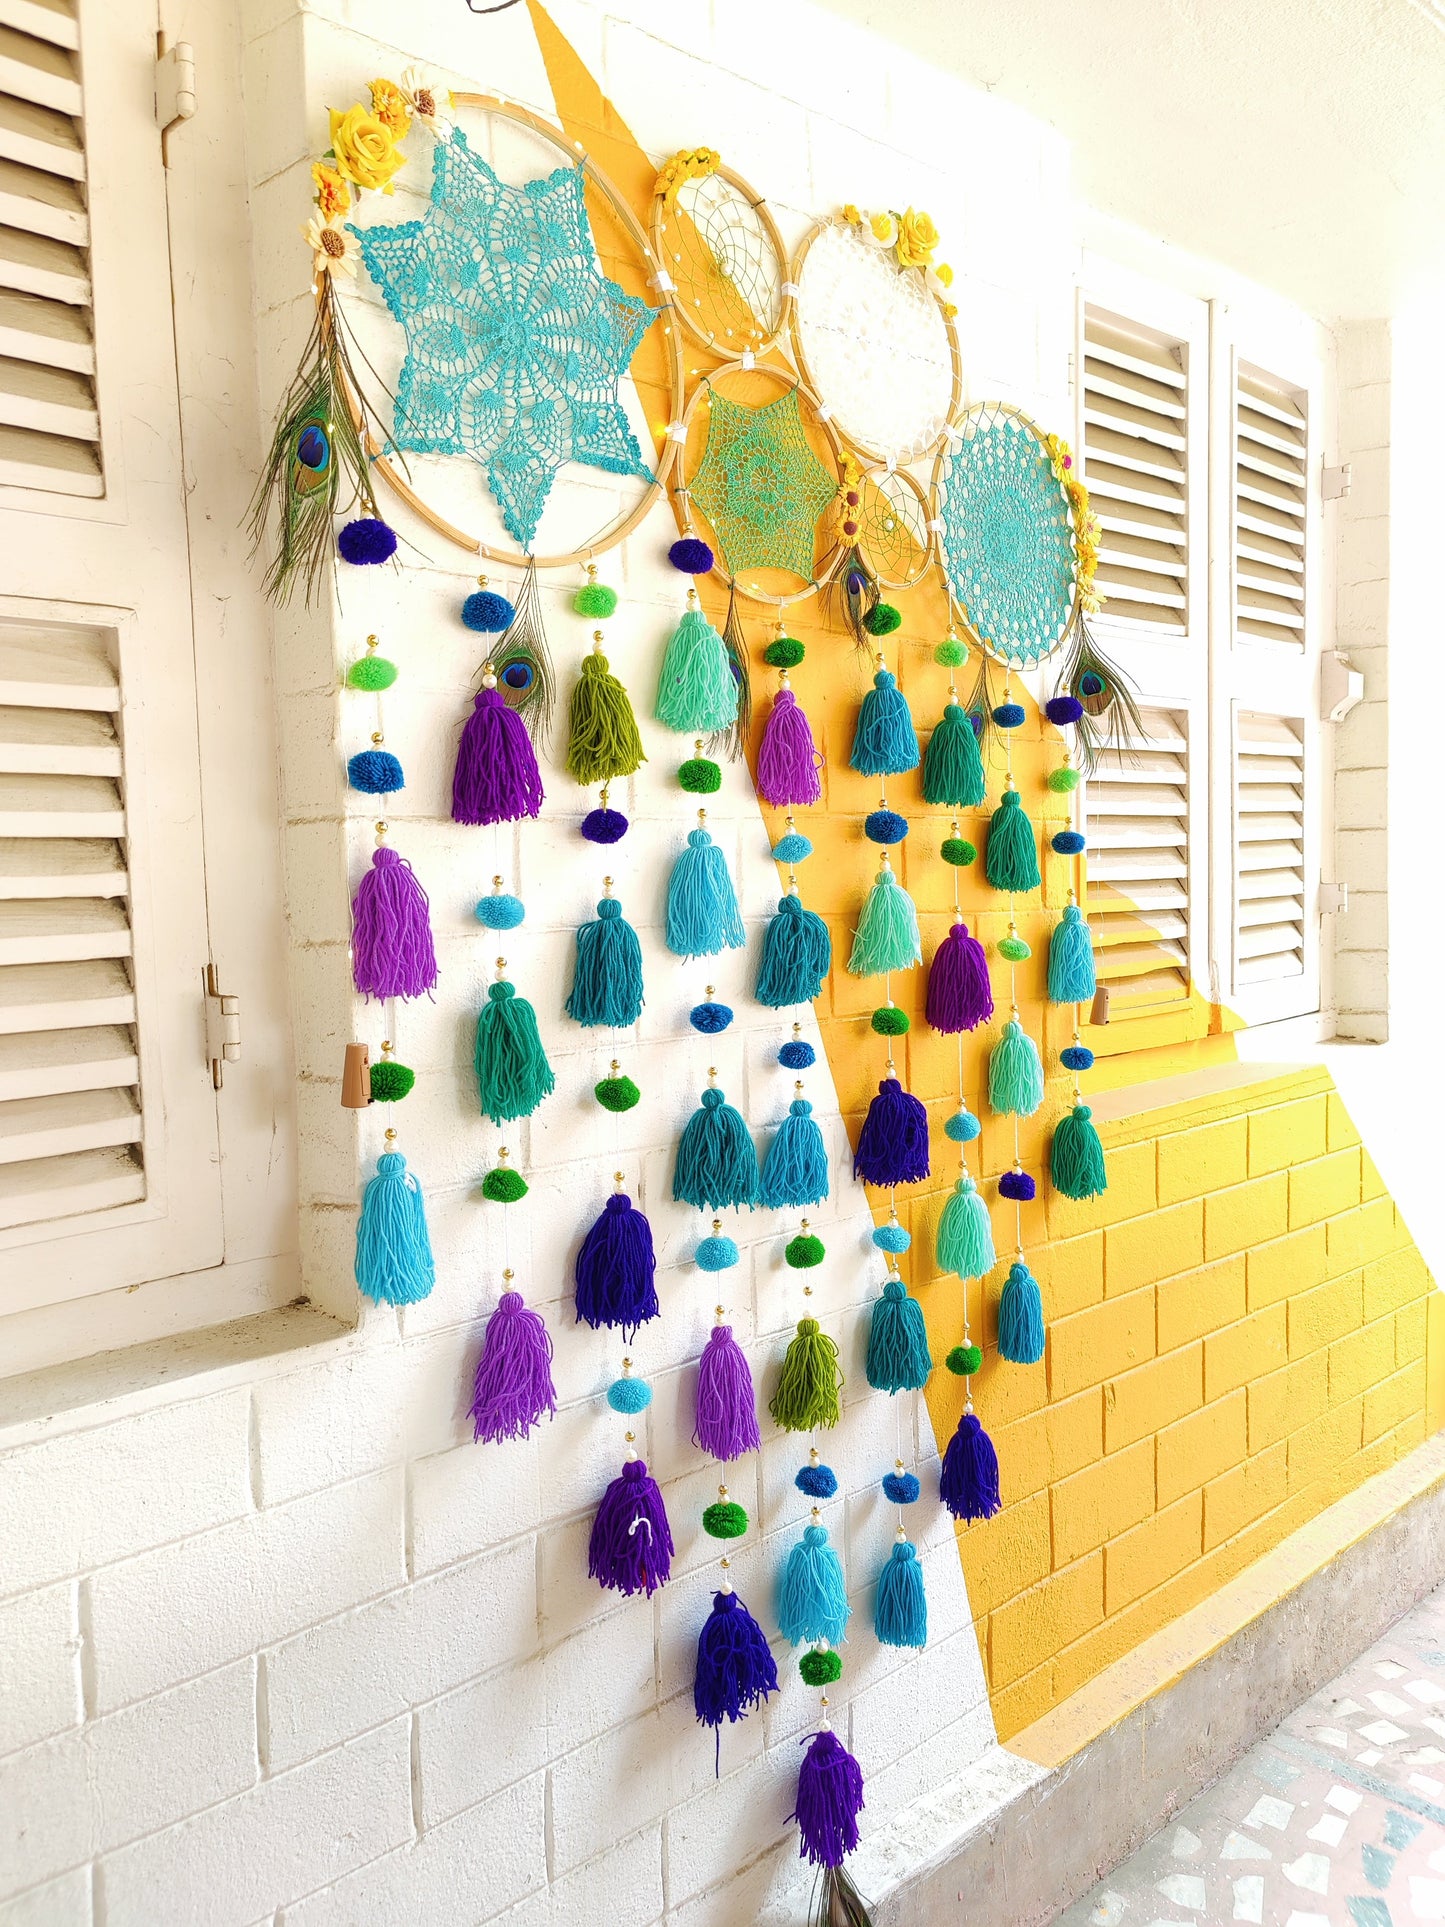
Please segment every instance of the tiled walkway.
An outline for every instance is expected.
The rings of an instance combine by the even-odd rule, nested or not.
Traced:
[[[1058,1917],[1058,1927],[1219,1927],[1236,1921],[1279,1927],[1402,1927],[1417,1922],[1445,1922],[1445,1591],[1443,1586],[1327,1687],[1313,1697],[1101,1884]]]

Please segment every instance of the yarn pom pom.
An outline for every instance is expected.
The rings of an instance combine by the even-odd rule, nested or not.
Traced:
[[[764,661],[771,666],[783,669],[795,667],[803,661],[806,653],[805,647],[802,642],[788,636],[780,636],[767,646],[764,652]]]
[[[794,1814],[801,1836],[800,1855],[817,1867],[839,1870],[845,1857],[857,1847],[859,1839],[857,1816],[864,1806],[863,1777],[858,1763],[830,1729],[825,1728],[809,1740],[800,1771]],[[848,1922],[851,1914],[830,1904],[825,1920]]]
[[[650,1386],[645,1380],[624,1376],[612,1382],[607,1393],[607,1403],[612,1410],[628,1415],[635,1414],[645,1409],[652,1401],[653,1394]]]
[[[465,626],[478,633],[501,634],[514,623],[516,612],[513,603],[506,597],[488,589],[478,589],[466,597],[461,610],[461,619]]]
[[[1083,852],[1086,846],[1086,839],[1081,833],[1070,830],[1057,832],[1051,840],[1051,846],[1055,852],[1061,855],[1075,855]]]
[[[1011,1170],[1002,1174],[999,1180],[999,1196],[1018,1202],[1032,1201],[1036,1195],[1036,1184],[1034,1178],[1023,1170]]]
[[[784,1430],[804,1432],[836,1425],[840,1417],[839,1394],[844,1383],[838,1364],[838,1350],[835,1341],[820,1329],[817,1319],[802,1318],[786,1352],[777,1388],[768,1407],[777,1425]],[[837,1634],[821,1631],[803,1635],[809,1638],[825,1637],[836,1638]]]
[[[780,1579],[777,1617],[781,1632],[794,1645],[823,1641],[835,1646],[843,1641],[847,1620],[851,1615],[841,1563],[824,1526],[809,1524],[791,1550]]]
[[[881,601],[863,616],[863,625],[868,634],[875,637],[881,637],[894,632],[901,626],[902,618],[898,608]]]
[[[704,1090],[700,1105],[687,1122],[678,1145],[673,1182],[673,1201],[712,1211],[743,1205],[753,1208],[759,1200],[760,1177],[755,1147],[742,1117],[717,1088]]]
[[[921,1101],[904,1090],[896,1076],[881,1081],[864,1120],[854,1160],[854,1176],[880,1187],[920,1182],[929,1176],[927,1111]]]
[[[410,865],[394,850],[384,845],[374,851],[371,868],[363,875],[353,902],[352,957],[354,983],[359,994],[380,999],[419,997],[434,989],[438,974],[427,896]]]
[[[392,753],[374,748],[359,752],[350,758],[347,765],[348,779],[351,788],[361,793],[388,795],[404,788],[404,777],[401,764]]]
[[[961,705],[951,701],[932,733],[924,760],[923,777],[923,798],[931,804],[955,808],[973,808],[985,801],[986,781],[978,740]]]
[[[1037,1047],[1016,1019],[1011,1018],[989,1056],[989,1101],[994,1112],[1005,1115],[1031,1116],[1043,1102],[1043,1071]]]
[[[1033,828],[1021,806],[1021,798],[1018,790],[1008,789],[991,819],[986,850],[985,875],[994,888],[1010,892],[1024,892],[1038,887],[1041,880]]]
[[[1096,971],[1090,931],[1078,904],[1068,904],[1051,937],[1048,962],[1048,997],[1055,1003],[1082,1003],[1091,1001],[1096,991]]]
[[[860,916],[847,966],[850,975],[869,976],[904,970],[921,961],[921,941],[916,906],[884,861],[871,887]]]
[[[573,600],[573,610],[586,617],[604,619],[610,617],[616,610],[618,603],[618,594],[613,588],[595,581],[590,581],[578,590]]]
[[[892,810],[881,808],[868,814],[864,822],[865,836],[876,845],[893,846],[902,842],[907,836],[909,827],[905,818]]]
[[[484,1176],[481,1189],[485,1200],[508,1204],[517,1202],[527,1195],[529,1187],[520,1172],[506,1165],[500,1165],[488,1171]]]
[[[816,1062],[816,1053],[813,1046],[805,1040],[793,1039],[781,1046],[778,1053],[778,1062],[787,1069],[805,1069],[810,1067]]]
[[[940,853],[944,861],[955,867],[964,867],[974,862],[977,854],[975,845],[966,839],[957,837],[949,837],[941,844]]]
[[[933,1367],[922,1309],[897,1276],[890,1276],[872,1310],[864,1373],[871,1388],[889,1393],[922,1389]]]
[[[770,1142],[761,1173],[761,1202],[771,1208],[798,1208],[820,1204],[828,1197],[828,1161],[821,1129],[812,1115],[812,1105],[805,1099],[794,1099],[789,1108],[789,1113]]]
[[[764,1632],[731,1589],[714,1593],[712,1610],[699,1634],[694,1685],[694,1705],[698,1722],[720,1731],[722,1721],[736,1722],[778,1690],[777,1666]]]
[[[695,757],[679,765],[678,778],[680,786],[685,792],[695,794],[714,794],[720,790],[722,781],[722,769],[717,762],[707,758]]]
[[[980,1120],[965,1108],[952,1114],[946,1121],[944,1127],[945,1134],[952,1142],[963,1143],[971,1142],[979,1136],[982,1128]]]
[[[761,1446],[753,1382],[746,1355],[736,1341],[728,1324],[715,1325],[699,1360],[694,1443],[720,1461],[729,1462]]]
[[[505,1291],[488,1323],[476,1372],[470,1410],[476,1441],[496,1442],[524,1437],[541,1418],[556,1414],[556,1396],[551,1374],[552,1344],[541,1315],[527,1308],[519,1292]]]
[[[389,1059],[384,1058],[370,1068],[370,1095],[373,1102],[391,1103],[401,1101],[410,1093],[415,1083],[415,1072],[409,1067]]]
[[[976,1415],[966,1410],[945,1452],[941,1467],[940,1496],[947,1509],[957,1520],[970,1521],[991,1518],[1000,1510],[999,1477],[996,1451]]]
[[[395,554],[398,544],[397,533],[382,520],[375,518],[358,518],[346,524],[339,533],[337,540],[340,556],[348,563],[359,566],[379,565],[386,562]]]
[[[965,1279],[985,1276],[994,1267],[996,1256],[988,1209],[971,1176],[965,1174],[957,1180],[941,1214],[936,1239],[936,1259],[940,1268]]]
[[[692,1027],[701,1033],[710,1035],[722,1032],[732,1023],[734,1015],[733,1010],[725,1004],[709,1000],[694,1006],[689,1015],[689,1020]]]
[[[624,1193],[617,1193],[607,1199],[604,1209],[589,1229],[578,1252],[575,1269],[575,1298],[577,1319],[595,1328],[619,1328],[629,1344],[641,1325],[660,1315],[655,1283],[656,1261],[651,1230],[647,1218]]]
[[[801,1468],[795,1478],[795,1486],[808,1497],[826,1500],[834,1496],[838,1488],[836,1475],[830,1467],[822,1464],[814,1466],[810,1464]]]
[[[740,1253],[736,1242],[729,1236],[715,1234],[701,1240],[694,1255],[696,1264],[705,1272],[718,1272],[735,1267],[739,1263]]]
[[[800,1658],[798,1667],[799,1675],[806,1685],[816,1688],[835,1683],[841,1678],[843,1669],[841,1655],[829,1648],[807,1650]]]
[[[902,1254],[909,1249],[912,1241],[910,1232],[893,1217],[888,1222],[873,1229],[872,1241],[876,1247],[891,1255]]]
[[[1060,1061],[1065,1070],[1085,1072],[1093,1066],[1095,1059],[1094,1053],[1085,1046],[1068,1046],[1060,1052]]]
[[[605,898],[597,903],[597,919],[577,929],[574,982],[565,1007],[568,1015],[584,1026],[628,1027],[637,1021],[644,1002],[640,943],[635,931],[621,916],[621,906],[615,899]]]
[[[525,919],[525,906],[519,898],[496,889],[491,895],[478,900],[475,911],[477,921],[487,928],[498,930],[508,930],[519,926]]]
[[[892,1037],[906,1034],[912,1023],[906,1012],[894,1005],[889,1004],[875,1009],[871,1018],[871,1028],[875,1034]]]
[[[679,572],[693,576],[709,574],[714,566],[714,553],[707,543],[695,537],[683,537],[673,543],[668,552],[670,562]]]
[[[955,668],[963,665],[968,660],[968,651],[966,645],[960,639],[950,636],[936,646],[934,652],[934,661],[941,666]]]
[[[992,720],[1001,729],[1013,729],[1022,726],[1026,719],[1026,712],[1022,705],[1010,702],[997,705],[992,712]]]
[[[822,794],[818,760],[810,725],[791,688],[783,687],[776,693],[757,755],[757,792],[764,801],[778,807],[807,806],[817,802]]]
[[[1057,794],[1065,794],[1073,792],[1080,783],[1080,771],[1066,764],[1050,772],[1047,779],[1047,785],[1050,791]]]
[[[541,1044],[534,1008],[527,1000],[516,996],[513,984],[503,981],[492,984],[477,1022],[474,1055],[481,1115],[498,1124],[529,1116],[555,1088],[556,1080]]]
[[[1049,721],[1057,726],[1063,726],[1077,723],[1084,713],[1082,703],[1075,697],[1068,695],[1054,697],[1048,700],[1045,706],[1045,713]]]
[[[1103,1148],[1088,1105],[1078,1104],[1056,1127],[1051,1148],[1051,1176],[1055,1189],[1068,1198],[1085,1199],[1102,1194],[1108,1188]]]
[[[785,1261],[791,1269],[811,1269],[822,1263],[826,1253],[822,1240],[810,1233],[799,1233],[787,1243],[784,1253]]]
[[[640,1089],[631,1078],[624,1075],[607,1076],[594,1085],[594,1097],[605,1110],[615,1114],[621,1114],[631,1110],[640,1102]]]
[[[827,925],[817,913],[806,910],[798,896],[790,894],[779,900],[777,915],[766,926],[755,991],[756,1001],[776,1010],[818,998],[831,963],[831,938]]]
[[[589,841],[600,844],[612,844],[618,842],[629,828],[628,820],[623,813],[608,809],[597,808],[591,811],[585,816],[580,827],[581,835]]]
[[[958,1376],[973,1376],[980,1370],[982,1362],[982,1352],[979,1346],[970,1343],[952,1348],[945,1359],[949,1371]]]
[[[608,1486],[595,1517],[589,1542],[589,1574],[604,1587],[629,1595],[645,1591],[649,1596],[669,1578],[674,1544],[661,1493],[641,1460],[627,1462],[619,1475]]]
[[[357,1225],[354,1272],[359,1291],[377,1303],[412,1304],[426,1297],[435,1285],[435,1271],[421,1188],[400,1152],[384,1152],[378,1160],[376,1173],[366,1186]]]
[[[955,922],[935,952],[930,965],[926,997],[926,1017],[931,1028],[944,1034],[957,1034],[973,1029],[993,1015],[994,1006],[986,954],[980,941],[970,934],[962,920]]]
[[[747,1532],[748,1516],[745,1509],[735,1501],[726,1500],[712,1503],[702,1513],[703,1530],[710,1536],[721,1539],[729,1539],[741,1537]]]
[[[1026,1365],[1034,1364],[1043,1358],[1045,1335],[1040,1288],[1025,1263],[1017,1261],[1011,1267],[999,1301],[997,1316],[998,1350],[1001,1359]]]
[[[771,849],[772,858],[778,863],[793,866],[806,860],[813,852],[813,845],[810,839],[798,832],[790,832],[782,837]]]
[[[452,819],[459,824],[488,825],[537,817],[545,797],[533,745],[522,716],[508,705],[497,688],[484,686],[475,694],[473,711],[462,728],[453,775]]]
[[[873,687],[865,697],[858,716],[849,764],[859,774],[874,776],[904,773],[917,767],[920,759],[917,737],[906,700],[898,686],[895,674],[881,668],[874,676]]]
[[[905,1539],[893,1544],[890,1558],[879,1577],[875,1607],[875,1632],[880,1644],[900,1648],[922,1648],[927,1642],[927,1614],[922,1571],[914,1546]]]
[[[998,948],[1000,956],[1009,962],[1014,963],[1025,961],[1031,957],[1032,953],[1031,947],[1024,938],[1010,934],[999,941]]]
[[[379,693],[394,685],[399,674],[396,665],[389,660],[371,653],[360,658],[349,667],[346,678],[349,688],[364,692]]]

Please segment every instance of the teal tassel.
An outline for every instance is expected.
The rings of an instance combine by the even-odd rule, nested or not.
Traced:
[[[673,953],[684,958],[715,955],[723,950],[743,947],[747,941],[734,887],[723,853],[701,826],[688,834],[687,846],[676,859],[669,883],[666,920],[666,942]]]
[[[921,1649],[927,1640],[927,1613],[922,1570],[915,1547],[904,1538],[894,1543],[890,1558],[879,1578],[875,1608],[875,1633],[881,1645]]]
[[[798,1208],[820,1204],[828,1197],[828,1168],[825,1144],[820,1127],[812,1116],[812,1104],[797,1098],[768,1148],[761,1175],[761,1202],[771,1208]]]
[[[989,1059],[989,1100],[995,1113],[1029,1116],[1038,1110],[1043,1100],[1043,1071],[1037,1047],[1014,1017],[1007,1024]]]
[[[874,677],[874,689],[865,697],[859,713],[850,760],[851,768],[864,775],[883,775],[903,773],[917,767],[920,759],[918,740],[906,700],[898,686],[896,676],[881,668]]]
[[[584,1026],[622,1028],[635,1024],[644,1005],[641,948],[635,929],[622,917],[620,903],[606,896],[597,903],[597,919],[578,928],[576,935],[576,958],[573,987],[564,1006],[568,1015]]]
[[[1028,1267],[1020,1260],[1012,1265],[999,1301],[997,1323],[999,1356],[1006,1361],[1029,1365],[1039,1362],[1044,1355],[1045,1331],[1040,1289]]]
[[[1040,886],[1041,878],[1034,829],[1021,805],[1020,792],[1008,788],[991,818],[986,850],[985,873],[988,881],[994,888],[1012,893],[1026,892]]]
[[[779,901],[777,914],[766,927],[755,993],[757,1002],[778,1010],[794,1004],[812,1001],[819,995],[831,963],[831,939],[826,923],[817,913],[805,910],[798,896],[790,893]]]
[[[847,967],[850,973],[864,977],[906,969],[921,961],[921,943],[917,913],[911,898],[896,879],[885,857],[863,908]]]
[[[972,1178],[965,1173],[957,1182],[944,1207],[937,1232],[936,1257],[940,1269],[954,1273],[962,1279],[982,1278],[993,1268],[996,1258],[989,1211]]]
[[[841,1562],[829,1542],[827,1528],[810,1523],[804,1530],[801,1541],[792,1548],[780,1579],[777,1614],[780,1631],[793,1645],[822,1641],[835,1646],[843,1641],[847,1619],[851,1614]]]
[[[718,1089],[710,1088],[703,1092],[700,1107],[687,1122],[679,1143],[673,1181],[673,1200],[709,1211],[735,1206],[753,1207],[759,1202],[760,1180],[755,1147],[742,1117]]]
[[[1051,1177],[1055,1189],[1070,1199],[1082,1200],[1102,1194],[1107,1188],[1104,1152],[1089,1106],[1080,1103],[1056,1125],[1051,1147]]]
[[[367,1184],[358,1221],[354,1270],[357,1284],[363,1294],[378,1303],[407,1304],[424,1299],[434,1287],[435,1271],[421,1188],[400,1153],[389,1151],[379,1157],[375,1176]]]
[[[892,1393],[923,1388],[933,1367],[922,1308],[917,1300],[909,1296],[901,1278],[891,1274],[872,1310],[865,1366],[867,1381],[873,1389]]]
[[[1065,908],[1061,922],[1054,929],[1050,942],[1048,961],[1048,997],[1053,1003],[1072,1004],[1091,1002],[1096,990],[1095,962],[1089,928],[1078,905],[1071,903]]]
[[[668,644],[660,673],[655,710],[656,719],[673,730],[693,734],[708,734],[729,728],[738,718],[739,686],[732,673],[724,640],[699,608],[689,606]]]
[[[927,803],[952,808],[970,808],[983,804],[986,794],[985,775],[979,743],[964,708],[956,702],[949,702],[929,741],[923,767],[923,797]]]
[[[531,1115],[557,1083],[541,1045],[534,1008],[527,1000],[516,997],[513,984],[502,981],[489,986],[488,998],[479,1015],[476,1033],[474,1063],[478,1082],[481,1114],[497,1124]]]

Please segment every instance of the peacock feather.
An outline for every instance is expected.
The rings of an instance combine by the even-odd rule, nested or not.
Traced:
[[[498,689],[508,704],[522,715],[534,739],[544,741],[550,729],[556,697],[556,680],[546,636],[534,561],[529,560],[514,602],[514,617],[490,654]]]
[[[1070,694],[1080,702],[1083,712],[1075,726],[1078,759],[1084,775],[1092,774],[1101,755],[1109,750],[1122,756],[1129,753],[1131,745],[1146,736],[1135,690],[1129,678],[1097,645],[1081,612],[1061,668],[1055,694]]]

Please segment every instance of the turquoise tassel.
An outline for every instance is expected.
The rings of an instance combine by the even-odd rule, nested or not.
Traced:
[[[917,768],[920,758],[919,745],[908,705],[892,673],[881,668],[874,677],[874,689],[865,697],[859,713],[850,760],[851,768],[864,775],[883,775],[903,773]]]
[[[852,975],[871,976],[906,969],[921,961],[921,942],[917,913],[911,898],[896,879],[885,857],[862,910],[847,968]]]
[[[1107,1188],[1104,1152],[1089,1106],[1080,1103],[1056,1125],[1051,1147],[1051,1176],[1055,1189],[1070,1199],[1082,1200],[1102,1194]]]
[[[741,1114],[725,1100],[723,1092],[711,1087],[703,1092],[700,1107],[687,1122],[679,1143],[673,1182],[673,1200],[710,1211],[745,1205],[751,1208],[759,1202],[760,1180],[755,1147]]]
[[[358,1220],[354,1271],[357,1284],[363,1294],[378,1303],[407,1304],[424,1299],[434,1287],[435,1271],[421,1188],[400,1153],[389,1151],[379,1157],[375,1176],[367,1183]]]
[[[972,1178],[965,1173],[957,1182],[944,1207],[937,1232],[936,1259],[940,1269],[954,1273],[962,1279],[982,1278],[993,1268],[996,1258],[989,1211]]]
[[[766,926],[755,992],[756,1001],[770,1008],[779,1009],[818,998],[831,963],[831,938],[826,923],[817,913],[805,910],[798,895],[790,894],[779,900],[778,913]]]
[[[1043,1100],[1043,1071],[1037,1047],[1014,1017],[1007,1024],[989,1059],[989,1100],[995,1113],[1029,1116],[1038,1110]]]
[[[843,1641],[850,1612],[841,1562],[829,1542],[826,1527],[810,1524],[790,1553],[780,1580],[778,1603],[779,1628],[792,1645],[823,1641],[835,1646]]]
[[[828,1197],[828,1170],[826,1150],[821,1129],[812,1116],[812,1104],[800,1098],[793,1101],[789,1113],[768,1148],[761,1175],[761,1202],[771,1208],[798,1208],[820,1204]]]
[[[867,1381],[873,1389],[892,1393],[923,1388],[933,1367],[922,1308],[916,1299],[909,1296],[901,1278],[891,1274],[872,1310],[865,1366]]]
[[[1050,942],[1048,961],[1048,996],[1051,1002],[1062,1004],[1078,1004],[1092,1001],[1096,988],[1095,962],[1089,928],[1078,905],[1071,903],[1065,908],[1061,922],[1054,929]]]
[[[622,916],[620,903],[606,896],[597,903],[597,920],[579,927],[576,936],[576,959],[573,988],[565,1004],[567,1014],[584,1026],[622,1028],[635,1024],[644,1005],[641,948],[636,932]]]
[[[729,727],[738,719],[739,687],[731,668],[724,639],[696,606],[689,606],[666,648],[660,674],[655,710],[656,720],[678,732],[709,734]]]
[[[879,1578],[875,1608],[875,1633],[881,1645],[921,1649],[927,1640],[927,1613],[922,1570],[915,1547],[904,1538],[893,1545],[890,1558]]]
[[[985,860],[985,873],[989,884],[1002,891],[1020,893],[1039,887],[1041,880],[1036,842],[1033,827],[1021,806],[1021,797],[1016,789],[1007,789],[990,821]]]
[[[714,955],[725,949],[742,948],[747,941],[734,887],[723,853],[701,826],[689,834],[686,848],[679,854],[672,871],[667,899],[666,942],[674,954],[685,958]]]
[[[999,1300],[997,1323],[999,1355],[1001,1359],[1027,1365],[1038,1363],[1044,1355],[1045,1331],[1040,1288],[1026,1264],[1019,1260],[1012,1265]]]

